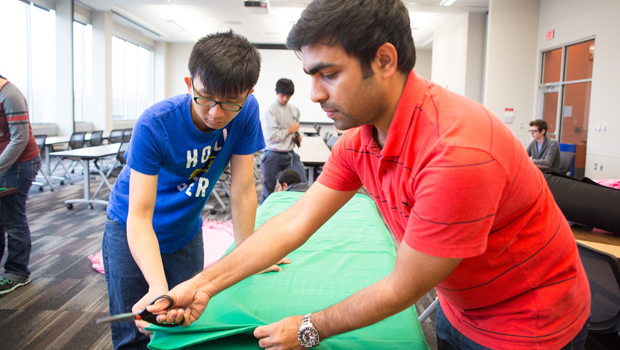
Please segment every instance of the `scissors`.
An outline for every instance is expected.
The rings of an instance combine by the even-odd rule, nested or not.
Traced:
[[[180,322],[175,324],[159,323],[156,318],[159,315],[149,312],[146,307],[139,312],[135,313],[125,313],[103,318],[96,319],[96,324],[103,323],[128,322],[128,321],[143,320],[150,323],[160,326],[165,327],[175,327],[180,326],[184,323],[184,319]],[[166,295],[162,295],[157,297],[146,306],[152,305],[156,302],[161,299],[166,299],[169,303],[168,307],[164,311],[168,310],[173,306],[174,302],[170,296]]]

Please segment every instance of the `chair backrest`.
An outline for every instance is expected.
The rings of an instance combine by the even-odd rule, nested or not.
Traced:
[[[332,133],[327,132],[324,137],[325,138],[323,138],[326,143],[328,139],[328,138],[332,136]]]
[[[86,132],[75,132],[70,136],[69,147],[71,149],[77,149],[84,148],[85,144],[85,140]]]
[[[560,168],[558,171],[559,173],[571,175],[572,176],[571,170],[574,159],[575,153],[571,152],[560,151]]]
[[[108,138],[109,143],[119,143],[123,141],[123,136],[124,130],[121,129],[111,130],[109,137]]]
[[[591,302],[590,331],[605,333],[616,332],[620,330],[620,265],[616,257],[581,244],[577,243],[580,257],[590,284]]]
[[[327,139],[326,144],[330,149],[331,150],[332,148],[338,140],[340,138],[332,136]]]
[[[43,151],[45,144],[47,136],[48,135],[34,135],[35,140],[41,154]]]
[[[123,134],[122,141],[130,141],[132,133],[133,128],[128,128],[123,130]]]
[[[320,131],[322,127],[320,125],[316,124],[315,125],[315,129],[317,132],[316,136],[319,136],[320,135]]]
[[[123,141],[120,146],[118,151],[116,155],[116,159],[122,164],[126,164],[126,159],[124,158],[124,154],[126,151],[129,145],[129,142]]]
[[[102,144],[102,140],[103,132],[102,130],[96,130],[98,131],[93,131],[90,138],[89,143],[92,146],[98,146]]]

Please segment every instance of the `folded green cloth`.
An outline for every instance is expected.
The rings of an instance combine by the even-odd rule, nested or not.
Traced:
[[[378,214],[376,206],[370,198],[362,195],[357,195],[342,208],[302,246],[288,255],[293,263],[282,266],[283,271],[252,276],[215,296],[210,302],[200,319],[188,327],[167,328],[151,326],[147,329],[155,331],[148,348],[157,350],[186,348],[191,349],[260,349],[257,339],[251,335],[256,327],[279,321],[285,317],[319,311],[340,301],[386,276],[394,267],[396,254],[390,235]],[[371,326],[329,338],[322,342],[316,349],[428,349],[413,306],[400,313]],[[297,201],[304,193],[296,192],[278,192],[270,195],[257,212],[256,227],[285,210]]]

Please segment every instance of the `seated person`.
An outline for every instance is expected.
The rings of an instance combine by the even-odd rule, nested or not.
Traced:
[[[539,119],[529,122],[530,127],[529,131],[533,138],[533,140],[527,149],[528,154],[536,165],[548,166],[554,170],[559,170],[561,164],[559,146],[556,140],[546,137],[546,133],[548,129],[548,125],[546,121]]]
[[[293,168],[288,168],[277,173],[276,178],[276,184],[273,192],[287,191],[296,192],[306,192],[309,188],[306,182],[302,182],[299,174]]]

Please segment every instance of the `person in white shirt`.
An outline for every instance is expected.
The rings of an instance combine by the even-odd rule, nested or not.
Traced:
[[[261,113],[261,121],[266,147],[262,160],[261,168],[263,177],[263,187],[261,199],[261,203],[273,192],[276,185],[276,176],[280,171],[290,168],[294,169],[300,176],[302,182],[307,182],[305,170],[298,154],[294,152],[293,148],[297,145],[301,145],[301,136],[298,132],[299,128],[300,112],[297,107],[289,103],[290,98],[294,93],[294,84],[290,79],[282,78],[276,84],[276,92],[277,96],[276,101]]]

